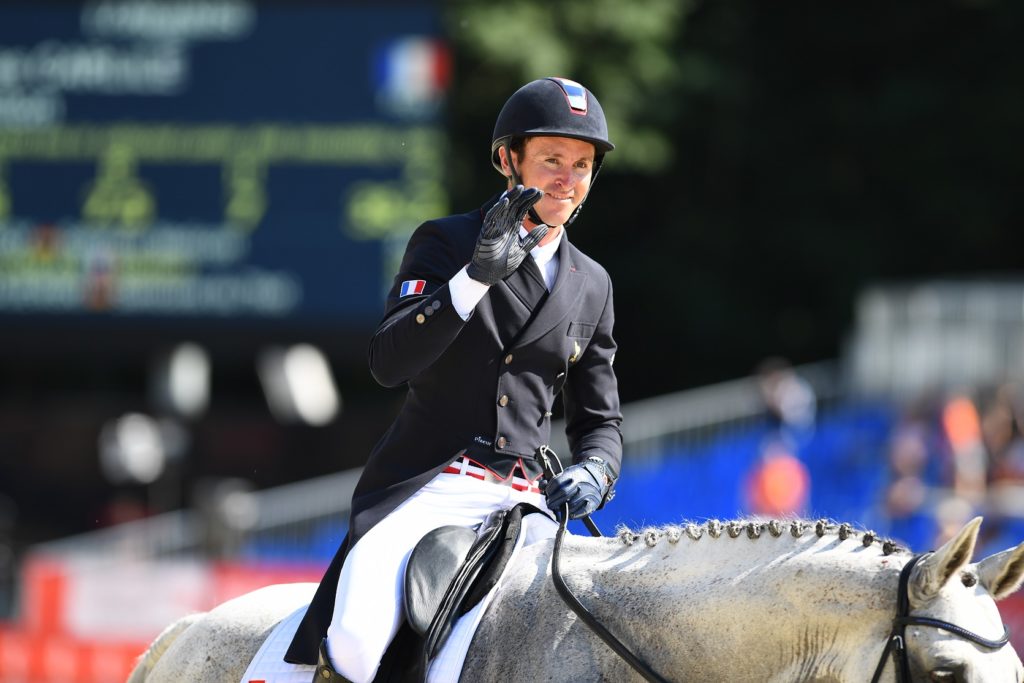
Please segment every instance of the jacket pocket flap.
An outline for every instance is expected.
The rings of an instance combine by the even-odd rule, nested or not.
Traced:
[[[591,338],[596,328],[596,323],[578,322],[570,322],[568,329],[567,335],[571,337]]]

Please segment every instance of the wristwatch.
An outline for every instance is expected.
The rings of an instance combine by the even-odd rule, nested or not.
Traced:
[[[602,458],[595,456],[590,456],[586,458],[586,462],[592,462],[596,464],[600,467],[601,472],[605,479],[605,485],[611,485],[611,479],[608,475],[607,470],[607,466],[605,462]]]
[[[615,495],[614,486],[614,481],[608,473],[608,466],[602,458],[595,456],[589,456],[584,460],[588,462],[593,462],[600,467],[601,472],[604,478],[605,491],[600,506],[603,507],[605,503],[613,499]]]

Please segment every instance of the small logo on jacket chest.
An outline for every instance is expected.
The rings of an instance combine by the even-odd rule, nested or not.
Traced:
[[[581,350],[581,348],[577,340],[573,340],[573,350],[572,354],[568,358],[569,363],[574,363],[578,360]]]

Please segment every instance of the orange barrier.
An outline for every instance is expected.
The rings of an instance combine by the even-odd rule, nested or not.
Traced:
[[[0,627],[0,679],[6,683],[115,683],[126,679],[139,655],[148,647],[149,642],[101,642],[27,631],[18,628]]]
[[[89,589],[98,586],[95,572],[84,582],[77,576],[74,563],[47,559],[33,559],[22,569],[21,616],[17,622],[0,623],[0,680],[4,683],[120,683],[126,679],[138,658],[169,620],[196,610],[195,594],[203,596],[199,609],[209,609],[222,602],[267,585],[278,583],[318,581],[322,574],[322,566],[266,566],[223,563],[188,567],[184,577],[190,580],[200,579],[205,585],[193,586],[180,612],[158,626],[146,626],[126,637],[122,622],[137,617],[141,624],[154,624],[153,614],[144,619],[148,604],[111,604],[110,609],[129,611],[122,620],[96,619],[97,627],[85,633],[89,616],[74,613],[95,604],[95,600],[83,600],[81,582]],[[101,626],[106,623],[116,624],[116,631],[104,633]],[[114,571],[107,576],[111,585],[119,582],[118,572]],[[131,569],[131,579],[138,581],[141,570],[136,566]],[[167,565],[161,565],[155,574],[166,579]],[[165,601],[159,607],[161,616],[168,612]]]

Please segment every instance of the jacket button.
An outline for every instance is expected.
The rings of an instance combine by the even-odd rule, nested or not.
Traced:
[[[499,399],[498,403],[501,407],[505,407],[508,405],[509,401],[509,397],[506,395],[502,395]]]
[[[440,301],[439,300],[435,300],[431,303],[430,308],[435,311],[436,311],[440,309],[442,305]]]
[[[420,313],[416,315],[415,319],[418,324],[422,324],[425,322],[426,318],[424,314]]]
[[[509,353],[504,359],[504,363],[509,366],[512,362],[513,358],[513,354]]]
[[[497,439],[496,443],[497,447],[502,449],[505,448],[508,442],[506,438],[502,436],[501,436]]]

